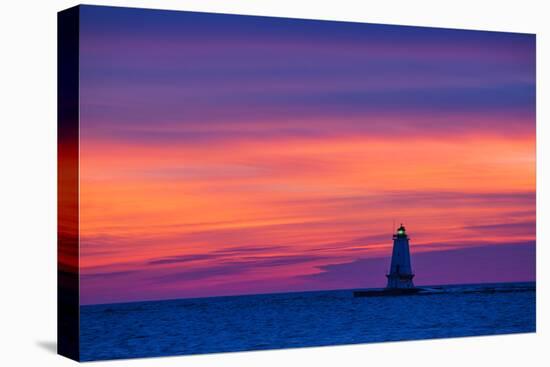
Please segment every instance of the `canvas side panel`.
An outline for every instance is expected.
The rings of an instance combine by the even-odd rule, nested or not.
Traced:
[[[58,13],[58,298],[58,354],[79,361],[79,226],[79,48],[79,7],[74,7]]]

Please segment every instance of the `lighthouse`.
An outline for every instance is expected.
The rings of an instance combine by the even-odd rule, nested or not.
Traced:
[[[413,279],[414,275],[411,266],[409,244],[409,239],[406,233],[405,227],[401,224],[397,231],[393,236],[393,246],[391,262],[389,273],[386,275],[387,279],[387,289],[409,289],[414,288]]]
[[[410,260],[409,239],[406,233],[405,227],[401,224],[393,236],[393,245],[391,263],[389,271],[386,275],[387,279],[387,284],[386,288],[359,290],[353,290],[354,297],[368,297],[391,296],[403,296],[419,294],[434,290],[423,287],[415,287],[413,283],[413,274]]]

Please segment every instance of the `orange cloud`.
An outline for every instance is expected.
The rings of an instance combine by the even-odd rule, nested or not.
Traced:
[[[271,256],[308,253],[311,249],[321,252],[325,246],[371,235],[387,234],[387,239],[370,240],[325,251],[335,258],[356,256],[357,252],[379,257],[390,245],[391,219],[401,219],[412,227],[416,242],[463,240],[487,240],[483,234],[466,231],[462,227],[478,223],[494,223],[514,219],[511,213],[523,210],[522,220],[531,216],[532,202],[523,200],[492,201],[491,196],[468,200],[468,195],[519,193],[530,195],[535,187],[534,137],[513,138],[488,135],[461,135],[445,138],[408,136],[388,137],[348,136],[275,139],[271,141],[222,141],[215,145],[146,144],[138,145],[84,140],[81,149],[81,265],[84,270],[102,266],[138,268],[151,259],[168,256],[205,254],[236,246],[283,246],[284,250],[272,251]],[[296,273],[311,272],[315,263],[287,265],[286,271]],[[109,244],[85,240],[99,236],[115,239]],[[192,267],[201,263],[188,263]]]

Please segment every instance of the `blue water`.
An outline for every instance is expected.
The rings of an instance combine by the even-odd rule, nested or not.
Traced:
[[[94,360],[270,349],[406,340],[534,332],[536,315],[535,310],[536,296],[534,283],[489,284],[435,287],[421,295],[390,297],[355,298],[351,290],[222,297],[85,306],[81,306],[81,360]]]

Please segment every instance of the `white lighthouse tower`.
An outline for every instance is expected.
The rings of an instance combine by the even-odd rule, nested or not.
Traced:
[[[414,288],[413,279],[414,275],[411,267],[409,245],[409,239],[405,231],[405,227],[401,224],[397,231],[393,236],[393,247],[391,263],[389,274],[386,275],[388,280],[387,285],[387,289],[407,289]]]

